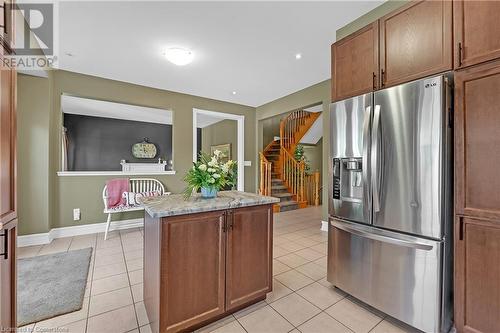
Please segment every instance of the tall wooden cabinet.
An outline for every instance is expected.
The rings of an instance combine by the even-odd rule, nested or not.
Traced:
[[[455,323],[459,332],[500,332],[500,179],[498,171],[500,162],[500,59],[458,71],[455,76],[455,210],[457,215],[455,229]]]
[[[2,24],[0,36],[0,133],[0,330],[7,330],[16,326],[16,253],[17,221],[16,170],[16,70],[7,66],[3,60],[10,52],[10,48],[3,47],[10,45],[10,41],[3,38],[7,38],[7,32],[12,32],[12,20],[8,18],[10,13],[4,11],[4,15],[0,23]]]
[[[500,12],[500,1],[469,1],[459,0],[453,2],[454,22],[454,38],[455,68],[461,68],[495,59],[500,57],[500,26],[499,22]]]

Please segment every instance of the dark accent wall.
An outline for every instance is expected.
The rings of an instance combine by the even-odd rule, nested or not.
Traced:
[[[127,162],[152,163],[157,163],[159,157],[167,161],[172,160],[172,125],[96,117],[68,114],[64,114],[64,125],[67,129],[69,145],[68,150],[68,171],[121,171],[120,161],[124,158]],[[155,143],[157,150],[157,155],[152,159],[137,159],[132,156],[132,146],[136,143],[141,142],[144,138],[148,138],[150,143]]]
[[[202,150],[202,128],[197,128],[197,156],[199,156]]]

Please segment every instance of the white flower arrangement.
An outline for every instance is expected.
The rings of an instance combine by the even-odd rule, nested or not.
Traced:
[[[220,162],[219,159],[223,157],[221,152],[219,150],[215,150],[213,156],[210,156],[204,153],[200,154],[198,161],[193,163],[193,168],[189,169],[184,178],[187,184],[185,191],[185,196],[188,197],[202,188],[206,188],[218,191],[228,186],[234,186],[236,183],[237,162],[230,160],[225,163]]]

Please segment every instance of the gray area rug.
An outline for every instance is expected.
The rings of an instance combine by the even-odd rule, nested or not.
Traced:
[[[23,259],[18,259],[17,304],[17,313],[18,327],[78,310],[82,308],[92,251],[92,247],[84,249]]]

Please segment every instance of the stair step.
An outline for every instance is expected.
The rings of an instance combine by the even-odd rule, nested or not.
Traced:
[[[295,210],[299,208],[299,206],[297,202],[292,200],[290,201],[279,202],[278,204],[280,207],[280,212]]]
[[[281,202],[291,201],[293,196],[293,195],[287,192],[282,192],[284,193],[276,193],[272,194],[272,196],[280,199],[280,203]]]
[[[283,185],[272,185],[271,189],[274,190],[287,190],[287,187]]]

